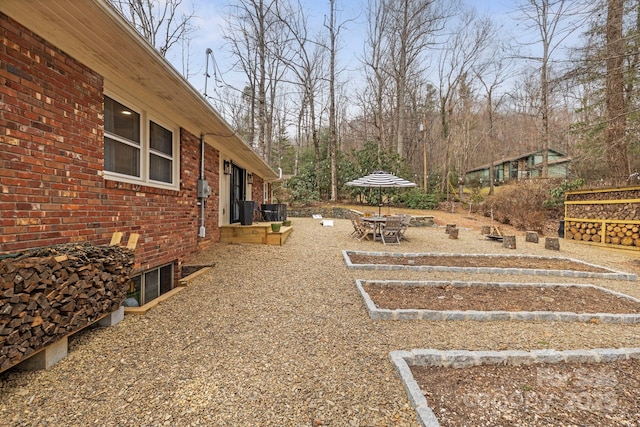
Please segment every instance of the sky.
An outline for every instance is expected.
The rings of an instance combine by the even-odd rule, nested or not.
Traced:
[[[216,63],[225,82],[240,91],[245,84],[245,79],[243,75],[232,70],[233,59],[227,49],[223,35],[226,27],[225,18],[230,12],[229,5],[238,4],[232,0],[185,0],[184,4],[195,11],[196,16],[195,23],[197,29],[193,36],[189,49],[191,53],[191,59],[189,67],[189,81],[200,93],[204,93],[205,86],[206,50],[211,49]],[[362,56],[364,39],[366,32],[366,8],[367,0],[337,0],[338,16],[338,23],[345,22],[345,28],[341,31],[340,49],[338,53],[338,62],[346,81],[353,81],[358,78],[359,57]],[[509,22],[507,14],[510,8],[513,8],[514,2],[506,0],[466,0],[467,4],[474,6],[480,14],[487,13],[499,21]],[[329,8],[327,0],[301,0],[302,5],[310,15],[310,23],[320,31]],[[206,84],[208,93],[213,94],[217,88],[214,81],[212,59],[209,57],[209,78]],[[179,72],[183,71],[183,61],[178,57],[167,57]]]

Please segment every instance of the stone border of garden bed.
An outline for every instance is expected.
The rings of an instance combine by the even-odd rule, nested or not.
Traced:
[[[342,250],[343,257],[348,268],[366,270],[403,270],[449,272],[491,274],[531,275],[588,278],[598,278],[633,281],[637,280],[637,275],[614,270],[609,268],[575,259],[559,257],[547,257],[523,255],[508,255],[488,254],[484,255],[474,254],[440,253],[409,253],[387,252],[370,252],[364,251]],[[507,257],[512,258],[539,260],[562,260],[610,271],[610,273],[603,273],[582,271],[515,268],[481,267],[458,267],[438,266],[383,264],[355,264],[351,262],[350,255],[395,257],[404,258],[423,256],[436,256],[470,258],[469,257],[503,258]]]
[[[590,287],[640,304],[640,300],[622,293],[589,284],[545,283],[480,282],[450,281],[413,281],[391,280],[372,280],[356,279],[356,286],[364,302],[370,318],[374,320],[416,320],[439,321],[548,321],[571,322],[593,322],[627,324],[640,323],[640,314],[587,313],[537,311],[483,311],[469,310],[465,311],[455,310],[403,309],[390,309],[378,308],[364,288],[363,284],[405,284],[409,286],[471,286],[478,285],[501,286],[507,287],[512,286],[550,287],[554,286],[567,287]]]
[[[411,366],[438,366],[456,368],[494,364],[502,364],[515,365],[541,363],[551,364],[576,362],[577,363],[595,363],[612,362],[629,359],[640,359],[640,348],[606,348],[604,349],[576,350],[566,350],[562,351],[550,350],[514,351],[515,350],[497,351],[441,350],[435,349],[414,349],[410,351],[397,350],[389,353],[389,358],[401,380],[410,402],[415,411],[420,427],[439,427],[440,423],[425,398],[411,371]]]

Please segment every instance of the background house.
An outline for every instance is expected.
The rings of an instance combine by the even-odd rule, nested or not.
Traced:
[[[498,183],[530,178],[540,177],[542,169],[543,155],[543,151],[535,151],[494,162],[494,180]],[[567,178],[569,174],[569,169],[571,158],[565,154],[555,150],[548,150],[548,177],[553,178]],[[488,185],[490,177],[490,168],[491,164],[486,164],[470,170],[465,175],[467,181],[474,180],[481,181]]]
[[[0,253],[17,252],[27,248],[71,242],[108,243],[114,231],[140,234],[136,256],[138,274],[133,282],[142,304],[172,288],[186,257],[220,238],[220,226],[239,220],[238,199],[262,201],[270,195],[270,183],[279,177],[230,127],[200,94],[104,0],[0,0],[0,242]]]

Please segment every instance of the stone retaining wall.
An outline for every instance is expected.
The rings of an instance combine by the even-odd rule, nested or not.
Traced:
[[[322,215],[323,218],[346,219],[350,218],[351,209],[340,207],[291,207],[287,206],[287,217],[310,217],[316,214]],[[412,215],[410,226],[418,227],[423,226],[431,226],[435,225],[433,216],[423,215]],[[371,207],[362,207],[362,211]]]

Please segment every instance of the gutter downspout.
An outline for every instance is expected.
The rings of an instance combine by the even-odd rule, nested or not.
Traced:
[[[198,237],[203,238],[206,236],[205,219],[205,207],[206,197],[199,197],[200,213],[200,224]],[[205,178],[205,173],[204,169],[205,165],[204,155],[205,151],[204,144],[204,134],[201,134],[200,139],[200,154],[201,158],[200,167],[200,179],[203,183]]]

